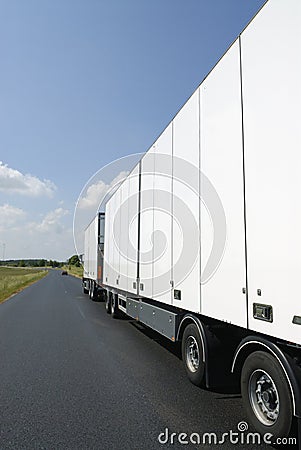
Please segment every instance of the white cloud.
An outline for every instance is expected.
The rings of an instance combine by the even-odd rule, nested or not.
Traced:
[[[50,233],[48,232],[53,232],[57,234],[64,232],[64,226],[61,222],[61,219],[65,216],[69,214],[69,211],[62,208],[58,208],[53,211],[48,212],[44,217],[41,222],[33,222],[29,224],[29,228],[33,231],[36,231],[44,233],[45,232]]]
[[[103,181],[100,181],[96,183],[89,186],[86,192],[85,196],[84,196],[79,199],[78,206],[81,209],[88,209],[97,207],[104,196],[106,194],[108,187]]]
[[[45,214],[39,218],[18,208],[8,205],[0,206],[0,250],[3,243],[6,249],[5,254],[6,259],[11,259],[44,258],[49,259],[64,260],[75,253],[71,225],[66,217],[69,213],[67,209],[58,208]],[[3,223],[3,230],[1,228]]]
[[[34,197],[43,196],[47,196],[51,197],[56,189],[56,187],[51,181],[47,180],[41,180],[38,178],[29,174],[23,174],[17,170],[8,167],[7,165],[0,161],[0,191],[13,194],[18,194],[30,196]]]
[[[26,215],[25,211],[21,209],[8,204],[3,204],[5,205],[0,206],[0,230],[4,230],[5,229],[10,228],[18,223],[21,218],[23,220]]]
[[[108,193],[115,191],[121,181],[128,175],[129,171],[121,171],[112,181],[111,183],[107,184],[101,180],[89,186],[83,196],[80,197],[77,207],[81,209],[97,209],[101,202]]]

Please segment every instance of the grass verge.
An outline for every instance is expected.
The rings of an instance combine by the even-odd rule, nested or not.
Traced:
[[[22,290],[26,287],[40,279],[44,277],[49,271],[39,269],[27,268],[18,268],[4,267],[0,267],[0,304],[12,295]]]

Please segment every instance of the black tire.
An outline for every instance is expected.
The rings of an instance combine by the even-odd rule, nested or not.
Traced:
[[[90,300],[92,297],[92,287],[93,281],[89,280],[89,288],[88,293]]]
[[[104,290],[100,290],[98,293],[98,301],[100,302],[104,302],[106,298],[106,291]]]
[[[118,299],[117,295],[113,295],[112,297],[111,306],[111,317],[115,319],[120,317],[120,311],[118,307]]]
[[[266,433],[272,433],[274,439],[286,437],[289,435],[292,426],[293,418],[293,410],[291,393],[286,376],[283,370],[276,359],[270,354],[263,351],[256,351],[248,356],[243,366],[241,374],[241,390],[244,407],[249,421],[256,431],[263,435]]]
[[[107,313],[110,314],[111,314],[111,295],[108,291],[106,294],[105,301],[105,308]]]
[[[98,290],[96,283],[93,282],[91,294],[91,300],[94,301],[99,301],[99,297]]]
[[[187,375],[190,381],[194,384],[200,387],[204,386],[205,382],[205,365],[203,361],[203,347],[202,342],[197,326],[194,324],[189,324],[185,329],[183,334],[182,343],[182,358]]]
[[[83,288],[83,292],[84,294],[88,294],[89,292],[89,290],[85,287],[85,283],[83,282],[82,284]]]
[[[98,301],[98,291],[96,283],[93,281],[91,281],[90,284],[89,294],[89,298],[93,301]]]

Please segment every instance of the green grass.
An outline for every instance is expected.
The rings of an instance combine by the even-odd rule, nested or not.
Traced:
[[[73,265],[65,265],[59,270],[66,270],[70,276],[71,275],[72,275],[79,278],[82,278],[83,274],[83,266],[77,267]]]
[[[26,287],[40,279],[45,276],[48,272],[45,270],[30,268],[20,268],[4,267],[0,267],[0,303],[7,299],[12,295],[22,290]]]

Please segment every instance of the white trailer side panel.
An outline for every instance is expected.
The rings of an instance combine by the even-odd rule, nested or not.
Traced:
[[[112,198],[106,203],[105,220],[105,233],[104,256],[104,284],[111,286],[115,277],[113,269],[112,261],[113,255],[113,232],[112,209]]]
[[[176,292],[174,296],[173,305],[183,307],[191,311],[200,312],[200,247],[199,224],[199,160],[200,156],[199,97],[199,90],[197,90],[184,106],[175,118],[173,122],[173,200],[172,208],[173,216],[173,261],[172,265],[174,289],[178,291],[181,299],[177,299]]]
[[[152,147],[144,156],[141,161],[141,197],[140,220],[140,228],[141,232],[140,239],[140,294],[146,297],[152,298],[153,294],[153,252],[154,254],[153,243],[154,215],[154,181],[155,159],[154,147]]]
[[[201,296],[202,314],[221,320],[245,327],[247,323],[247,313],[246,296],[241,292],[246,282],[245,268],[243,170],[242,131],[240,69],[239,43],[236,41],[200,87],[201,91],[201,186]]]
[[[170,124],[161,135],[155,143],[155,165],[154,188],[154,223],[153,246],[154,251],[153,272],[153,298],[158,301],[168,304],[172,303],[171,275],[172,263],[172,222],[171,218],[172,208],[172,124]]]
[[[299,0],[282,1],[272,0],[266,5],[242,35],[242,55],[244,123],[246,170],[247,239],[249,298],[249,324],[251,329],[301,344],[301,327],[292,323],[294,315],[301,315],[301,285],[300,281],[301,267],[301,133],[300,118],[301,92],[300,88],[301,76],[301,4]],[[273,322],[262,321],[253,318],[253,303],[267,304],[273,306]],[[261,297],[257,293],[257,289],[261,289]]]
[[[98,236],[98,242],[97,263],[97,281],[98,285],[102,284],[104,279],[103,276],[103,268],[104,260],[103,262],[104,250],[104,246],[105,224],[105,218],[104,213],[99,213]]]
[[[84,274],[83,276],[88,278],[89,276],[89,227],[85,230],[84,237]]]
[[[111,212],[113,223],[112,248],[113,254],[112,261],[113,271],[115,275],[112,282],[111,286],[115,287],[119,287],[120,269],[120,251],[119,247],[120,239],[120,207],[122,201],[121,194],[121,188],[119,187],[112,197]]]
[[[84,258],[84,276],[93,280],[97,282],[98,270],[98,253],[97,255],[98,247],[98,226],[99,216],[97,215],[92,221],[89,225],[85,231],[85,245],[84,249],[85,253]]]
[[[121,290],[128,291],[127,263],[128,244],[129,238],[129,178],[126,178],[120,187],[121,204],[119,209],[120,221],[120,231],[117,237],[119,250],[119,287]]]
[[[128,229],[127,231],[129,234],[127,256],[127,266],[128,288],[128,292],[133,293],[137,293],[137,266],[138,244],[138,216],[139,194],[139,164],[134,169],[129,176],[129,180],[128,215]]]

